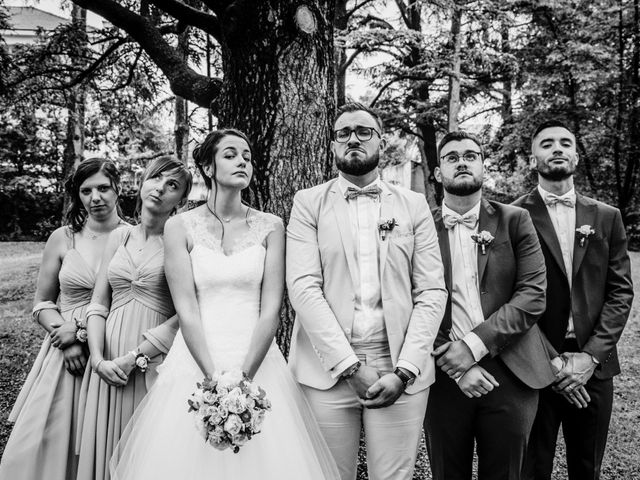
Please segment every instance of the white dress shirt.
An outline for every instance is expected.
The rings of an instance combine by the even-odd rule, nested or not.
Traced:
[[[575,207],[570,207],[560,202],[558,202],[553,205],[545,205],[552,221],[561,249],[564,264],[570,289],[572,286],[572,277],[573,259],[576,224],[576,212]],[[566,338],[575,338],[574,326],[572,314],[570,311]],[[549,193],[538,184],[538,190],[543,200],[546,204],[546,199]],[[557,197],[562,198],[575,197],[575,189],[571,188],[567,193]]]
[[[348,201],[348,208],[352,229],[352,237],[356,252],[358,272],[356,276],[358,284],[354,285],[355,295],[355,308],[353,325],[350,340],[352,344],[377,343],[388,342],[383,310],[379,269],[379,239],[378,224],[380,217],[380,198],[373,198],[369,196],[362,195]],[[340,375],[349,367],[359,360],[354,354],[346,358],[332,369],[332,374],[334,378]],[[346,193],[348,186],[360,190],[360,188],[339,175],[338,180],[338,186],[342,194]],[[397,366],[407,369],[418,377],[419,369],[410,363],[400,359]],[[383,194],[388,190],[378,177],[364,188],[374,185],[380,187]]]
[[[489,353],[483,342],[472,330],[484,321],[480,298],[477,258],[478,246],[471,237],[472,234],[477,233],[478,223],[472,229],[460,222],[448,230],[452,270],[451,289],[451,309],[452,325],[450,337],[453,341],[460,340],[464,341],[471,351],[476,362]],[[481,202],[477,202],[465,215],[474,214],[479,218]],[[442,211],[442,216],[451,215],[458,216],[459,214],[449,208],[443,202]]]

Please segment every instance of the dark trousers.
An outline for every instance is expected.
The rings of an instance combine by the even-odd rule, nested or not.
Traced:
[[[438,368],[435,383],[431,388],[424,425],[431,468],[434,480],[471,480],[475,440],[477,444],[478,480],[519,480],[527,447],[527,441],[536,413],[539,392],[526,386],[498,358],[481,360],[480,365],[495,377],[500,386],[480,398],[468,398],[462,393],[457,384]]]
[[[528,480],[550,480],[552,472],[559,427],[562,426],[566,446],[568,477],[571,480],[597,480],[600,476],[601,465],[605,449],[613,401],[613,379],[599,380],[593,377],[584,386],[592,399],[586,408],[580,409],[570,404],[560,395],[556,393],[549,387],[541,391],[538,410],[532,431],[526,461],[524,478]]]

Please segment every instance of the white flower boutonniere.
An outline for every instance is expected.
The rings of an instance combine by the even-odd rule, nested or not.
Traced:
[[[583,225],[575,230],[578,236],[579,244],[580,247],[584,247],[586,241],[591,235],[595,234],[595,230],[589,225]]]
[[[379,220],[378,224],[378,228],[382,241],[385,241],[387,233],[392,231],[398,224],[394,217],[393,219],[387,220]]]
[[[494,239],[493,235],[489,231],[484,230],[476,234],[472,234],[471,237],[474,242],[480,246],[482,250],[482,254],[485,255],[486,253],[486,247],[492,243]]]

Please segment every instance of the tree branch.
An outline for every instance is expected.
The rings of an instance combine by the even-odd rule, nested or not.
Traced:
[[[218,16],[210,15],[176,0],[151,0],[152,3],[165,12],[180,21],[195,27],[209,34],[220,41],[221,39],[221,31]]]
[[[219,95],[222,83],[220,79],[213,79],[195,72],[170,44],[169,45],[158,30],[149,20],[111,0],[73,0],[74,3],[99,15],[126,32],[136,41],[166,76],[174,93],[202,107],[210,108],[213,101]]]

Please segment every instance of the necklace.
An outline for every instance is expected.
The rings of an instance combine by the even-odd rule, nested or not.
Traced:
[[[87,235],[90,240],[95,240],[110,232],[95,232],[91,230],[91,229],[87,227],[86,230]]]
[[[207,201],[206,203],[205,203],[208,209],[214,216],[214,217],[219,218],[224,222],[229,224],[234,217],[222,217],[217,215],[211,208],[208,203]]]

